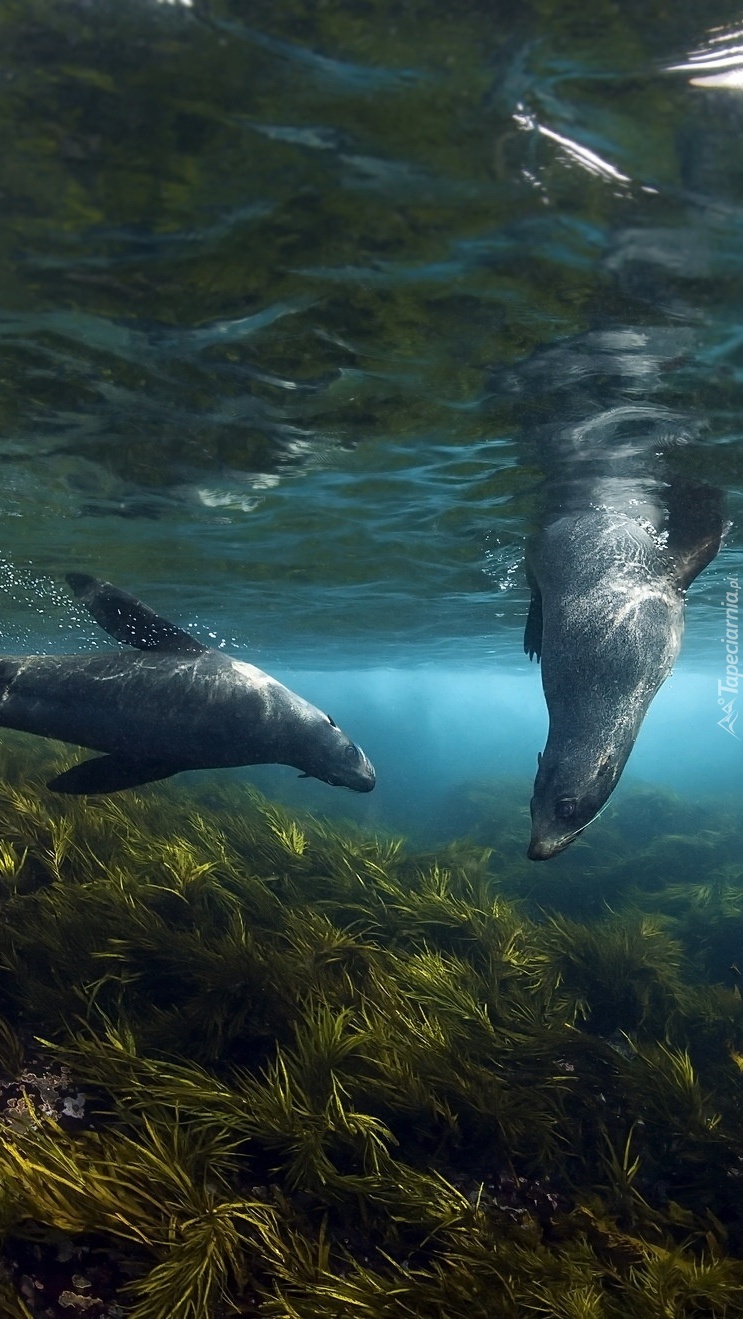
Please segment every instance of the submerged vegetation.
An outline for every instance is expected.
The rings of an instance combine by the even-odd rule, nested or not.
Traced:
[[[7,1315],[86,1313],[144,1319],[210,1319],[253,1312],[279,1319],[541,1316],[545,1319],[654,1319],[658,1316],[725,1316],[743,1313],[743,1006],[729,955],[743,934],[740,874],[712,855],[686,883],[675,873],[676,839],[655,840],[656,869],[631,876],[627,854],[621,898],[594,919],[537,905],[529,862],[507,862],[477,843],[454,843],[432,855],[413,854],[400,843],[291,816],[241,784],[187,791],[168,786],[99,800],[54,797],[42,787],[54,764],[29,759],[25,741],[4,741],[0,803],[0,1055],[5,1105],[0,1133],[0,1213],[8,1271],[0,1304]],[[18,1259],[61,1248],[88,1262],[59,1309],[23,1283]],[[88,1276],[94,1260],[112,1261],[112,1295],[98,1298]],[[44,1067],[59,1078],[51,1097],[38,1080]]]

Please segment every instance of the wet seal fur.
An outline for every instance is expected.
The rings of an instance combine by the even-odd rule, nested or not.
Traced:
[[[528,858],[545,861],[562,851],[600,812],[618,781],[654,695],[671,670],[680,648],[684,621],[684,591],[718,553],[724,526],[721,492],[702,483],[674,480],[667,483],[629,480],[615,483],[602,500],[594,486],[592,506],[553,516],[528,549],[527,564],[532,594],[524,641],[525,652],[541,659],[543,686],[550,719],[547,743],[539,762],[531,804],[532,830]]]
[[[694,328],[672,319],[668,324],[604,325],[542,346],[521,362],[493,373],[492,384],[496,396],[518,395],[519,427],[530,467],[542,471],[537,528],[526,549],[531,601],[524,642],[526,653],[541,659],[543,685],[549,716],[549,736],[537,772],[531,804],[532,826],[528,857],[544,861],[562,851],[602,809],[618,781],[651,702],[678,655],[683,631],[685,590],[718,552],[724,527],[723,498],[719,490],[678,474],[679,460],[697,441],[705,421],[670,404],[686,394],[673,384],[672,375],[694,360]]]
[[[78,764],[50,781],[50,790],[73,794],[110,793],[168,777],[185,770],[272,763],[289,765],[325,782],[366,793],[375,786],[375,771],[366,756],[325,714],[261,670],[208,647],[125,592],[85,574],[73,573],[66,577],[73,592],[105,631],[134,650],[89,655],[1,657],[0,662],[0,725],[72,743],[106,754]]]

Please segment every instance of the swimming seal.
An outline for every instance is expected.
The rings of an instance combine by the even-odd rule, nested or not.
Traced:
[[[532,830],[528,858],[545,861],[563,850],[600,812],[618,781],[654,695],[671,670],[680,648],[683,632],[685,590],[718,552],[723,530],[721,493],[700,482],[637,480],[630,477],[594,489],[589,506],[555,513],[529,548],[527,562],[532,594],[524,641],[525,652],[541,659],[543,687],[549,714],[549,736],[538,767],[531,804]]]
[[[673,323],[660,325],[605,325],[540,347],[521,363],[502,367],[492,378],[496,396],[518,395],[519,426],[530,469],[542,471],[537,528],[527,546],[527,570],[532,594],[523,647],[530,657],[541,657],[543,686],[549,715],[549,734],[537,771],[531,803],[532,828],[528,857],[545,861],[562,851],[604,807],[618,781],[654,695],[671,670],[682,642],[685,590],[718,552],[724,527],[723,498],[719,490],[678,474],[680,455],[689,463],[703,422],[670,404],[679,396],[672,377],[694,358],[695,338],[692,327]]]
[[[375,771],[366,756],[325,714],[256,667],[211,649],[125,592],[85,574],[68,574],[68,585],[106,632],[134,650],[92,655],[0,657],[0,726],[57,739],[106,753],[72,767],[49,782],[50,790],[72,794],[110,793],[168,777],[185,770],[272,763],[289,765],[325,782],[366,793],[375,787]]]

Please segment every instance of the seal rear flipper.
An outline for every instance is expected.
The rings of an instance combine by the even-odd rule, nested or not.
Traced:
[[[675,559],[678,589],[685,590],[719,552],[725,527],[723,492],[702,482],[674,478],[669,485],[666,496],[668,516],[668,548]]]
[[[541,659],[542,638],[543,628],[542,603],[541,593],[535,583],[531,583],[532,592],[529,610],[525,627],[524,640],[524,650],[529,656],[530,660],[536,656],[537,660]]]
[[[179,771],[180,767],[147,761],[133,762],[125,761],[106,755],[79,763],[49,781],[46,786],[52,791],[73,795],[96,794],[107,794],[169,777]]]
[[[68,573],[66,579],[74,594],[88,610],[97,623],[117,641],[144,650],[158,650],[163,652],[186,655],[200,655],[208,649],[202,643],[174,624],[162,618],[134,597],[109,583],[81,573]]]

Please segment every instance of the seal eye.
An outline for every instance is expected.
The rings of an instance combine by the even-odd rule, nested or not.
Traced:
[[[555,809],[555,814],[558,819],[568,820],[575,814],[577,803],[575,799],[563,799],[557,802]]]
[[[345,749],[344,756],[348,761],[358,759],[358,750],[355,745],[349,744]]]

